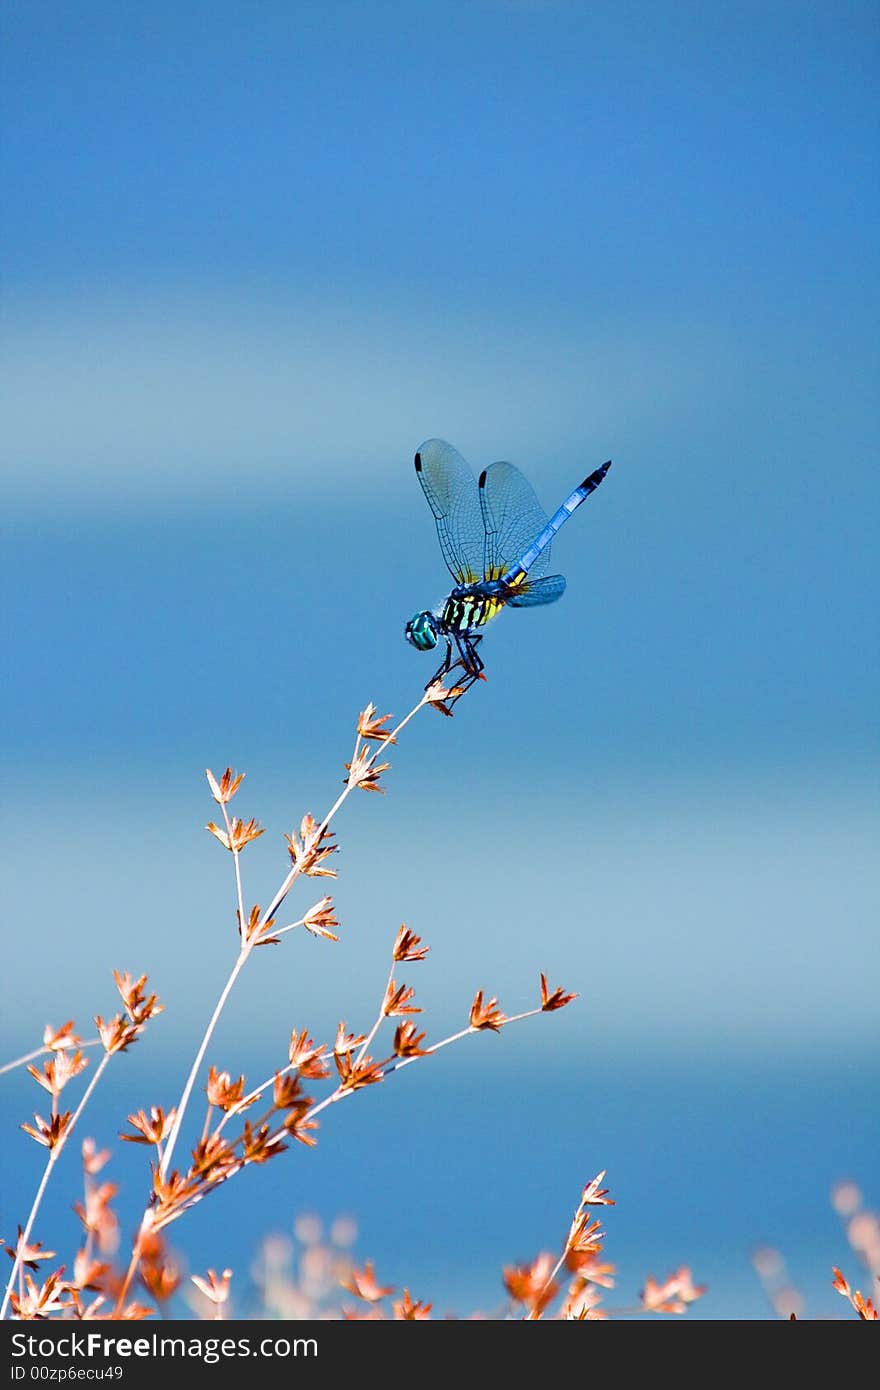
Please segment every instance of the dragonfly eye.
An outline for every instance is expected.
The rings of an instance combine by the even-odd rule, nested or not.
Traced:
[[[407,640],[419,650],[426,651],[436,647],[438,640],[438,636],[435,621],[431,612],[425,611],[414,616],[406,625],[405,633]]]

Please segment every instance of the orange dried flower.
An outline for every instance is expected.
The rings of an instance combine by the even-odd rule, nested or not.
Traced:
[[[357,726],[357,733],[362,738],[383,743],[392,743],[396,741],[391,732],[383,727],[392,719],[391,713],[376,718],[376,707],[370,702],[365,710],[361,712]]]
[[[180,1216],[188,1209],[201,1199],[204,1193],[197,1178],[190,1174],[180,1174],[177,1170],[173,1170],[165,1177],[157,1169],[153,1175],[153,1193],[154,1203],[150,1212],[150,1230],[159,1231],[166,1225]]]
[[[398,1320],[425,1320],[430,1318],[430,1314],[433,1304],[412,1300],[408,1289],[404,1288],[402,1300],[393,1304],[394,1318]]]
[[[446,716],[452,717],[453,711],[447,704],[447,700],[454,699],[465,693],[464,687],[457,686],[445,688],[439,680],[433,683],[426,689],[424,697],[426,702]]]
[[[264,922],[261,921],[261,910],[258,904],[251,908],[246,924],[242,927],[241,913],[236,909],[236,916],[238,923],[238,929],[244,945],[251,947],[278,944],[280,937],[271,935],[275,919],[269,919]]]
[[[503,1281],[511,1298],[527,1307],[533,1316],[538,1316],[552,1301],[558,1290],[558,1286],[550,1279],[554,1263],[553,1257],[545,1252],[537,1256],[532,1263],[519,1266],[506,1267],[503,1271]]]
[[[591,1205],[598,1205],[611,1206],[617,1204],[607,1196],[609,1190],[600,1186],[606,1175],[606,1170],[602,1170],[595,1178],[585,1186],[581,1198],[580,1207]]]
[[[422,1048],[421,1044],[425,1038],[425,1033],[417,1033],[415,1024],[409,1020],[396,1027],[394,1039],[394,1053],[400,1057],[415,1057],[429,1055],[428,1050]]]
[[[75,1033],[73,1020],[69,1020],[58,1029],[53,1029],[51,1025],[46,1025],[43,1034],[43,1046],[53,1051],[64,1049],[75,1048],[82,1042],[82,1038]]]
[[[48,1121],[35,1113],[34,1117],[35,1125],[23,1123],[20,1127],[40,1144],[46,1147],[51,1151],[55,1149],[64,1136],[72,1118],[72,1112],[68,1111],[61,1114],[56,1114]]]
[[[164,1006],[160,1005],[155,994],[146,995],[147,976],[143,975],[136,980],[127,972],[121,973],[115,970],[113,974],[127,1013],[133,1024],[140,1025],[144,1023],[154,1015],[164,1011]]]
[[[140,1278],[148,1291],[159,1303],[164,1302],[171,1298],[181,1284],[181,1272],[176,1262],[168,1253],[161,1237],[156,1237],[157,1247],[147,1258],[142,1251],[139,1267]]]
[[[286,1115],[284,1121],[284,1130],[296,1140],[308,1147],[315,1147],[318,1141],[312,1137],[311,1132],[317,1130],[319,1126],[317,1121],[309,1118],[312,1101],[310,1097],[304,1097],[301,1102],[294,1106]]]
[[[542,971],[540,978],[541,982],[541,1010],[547,1012],[553,1011],[563,1008],[577,997],[577,993],[567,993],[560,987],[549,993],[546,977]]]
[[[322,1079],[329,1075],[329,1070],[323,1061],[324,1049],[323,1045],[316,1045],[304,1029],[299,1035],[294,1028],[291,1037],[289,1052],[289,1061],[304,1079]]]
[[[375,1303],[394,1292],[393,1286],[380,1286],[375,1276],[373,1261],[367,1260],[362,1271],[353,1266],[347,1281],[342,1282],[342,1287],[367,1303]]]
[[[366,1036],[347,1033],[344,1021],[340,1021],[334,1045],[334,1053],[338,1054],[351,1052],[363,1044],[366,1040]]]
[[[246,1121],[242,1141],[244,1160],[245,1164],[253,1163],[262,1164],[286,1149],[280,1134],[273,1134],[270,1130],[268,1124],[264,1123],[256,1130],[252,1129],[250,1123]]]
[[[21,1265],[36,1271],[40,1261],[54,1259],[56,1252],[43,1249],[42,1243],[38,1241],[23,1242],[23,1229],[19,1224],[17,1240],[15,1246],[5,1246],[6,1252],[13,1261],[19,1256]]]
[[[334,1059],[340,1080],[340,1089],[353,1091],[382,1081],[384,1076],[379,1064],[374,1063],[371,1057],[366,1056],[358,1063],[353,1062],[353,1052],[341,1053],[335,1052]]]
[[[217,803],[222,805],[228,803],[235,794],[242,782],[244,774],[233,774],[231,769],[227,768],[218,782],[210,769],[206,769],[206,775],[213,798]]]
[[[37,1285],[29,1273],[24,1275],[25,1292],[23,1296],[13,1293],[10,1300],[15,1315],[23,1320],[44,1319],[55,1313],[61,1313],[76,1306],[71,1295],[71,1286],[62,1280],[63,1266],[49,1276],[42,1286]]]
[[[226,1072],[218,1072],[214,1067],[210,1065],[208,1080],[205,1087],[208,1103],[225,1111],[234,1111],[239,1108],[245,1093],[245,1079],[242,1074],[233,1084],[230,1074]]]
[[[57,1050],[41,1069],[29,1064],[27,1070],[36,1081],[53,1096],[57,1097],[69,1081],[81,1073],[89,1064],[89,1059],[78,1050],[71,1054],[63,1050]]]
[[[323,866],[323,861],[338,850],[338,845],[333,842],[334,834],[325,826],[320,826],[308,813],[301,822],[299,840],[295,831],[285,837],[291,859],[300,872],[308,876],[336,876],[335,870]]]
[[[425,959],[430,949],[428,946],[420,946],[421,938],[407,928],[404,923],[400,928],[395,941],[393,951],[393,958],[394,962],[409,961],[420,961]]]
[[[166,1114],[161,1107],[151,1107],[148,1114],[142,1110],[128,1116],[128,1123],[138,1132],[134,1134],[120,1133],[119,1138],[126,1142],[155,1145],[162,1143],[172,1130],[177,1110],[173,1108]]]
[[[239,852],[249,843],[265,833],[256,820],[252,818],[247,822],[237,818],[232,818],[228,832],[220,828],[212,821],[207,824],[206,828],[229,851],[235,853]]]
[[[278,1110],[289,1109],[302,1100],[302,1090],[298,1076],[287,1073],[276,1072],[273,1087],[273,1107]]]
[[[192,1152],[193,1162],[190,1176],[210,1184],[219,1184],[240,1170],[242,1163],[235,1155],[232,1145],[226,1142],[218,1133],[214,1132],[201,1139]]]
[[[382,1009],[383,1014],[387,1017],[408,1015],[421,1012],[420,1008],[412,1005],[410,1001],[414,998],[414,990],[404,985],[397,986],[396,982],[391,978],[386,989]]]
[[[475,1030],[490,1030],[498,1032],[506,1021],[506,1017],[500,1009],[496,998],[492,998],[484,1004],[482,989],[476,995],[471,1008],[469,1020],[470,1027]]]
[[[340,925],[334,915],[332,899],[325,896],[304,914],[303,925],[311,934],[333,941],[338,941],[338,937],[331,929]]]
[[[98,1031],[105,1049],[108,1053],[112,1054],[126,1050],[138,1040],[140,1028],[127,1022],[122,1015],[117,1015],[105,1022],[100,1015],[96,1016],[95,1020]]]
[[[355,755],[350,763],[345,763],[348,775],[345,781],[354,787],[359,787],[365,791],[376,792],[384,794],[384,788],[379,784],[380,775],[390,768],[390,763],[376,763],[371,760],[375,755],[365,748]]]

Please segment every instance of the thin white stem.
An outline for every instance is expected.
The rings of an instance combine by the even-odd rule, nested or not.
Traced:
[[[241,950],[212,1014],[188,1077],[178,1105],[174,1124],[170,1133],[159,1170],[162,1178],[166,1176],[179,1134],[186,1109],[206,1051],[225,1004],[238,976],[250,953],[250,947],[244,946]]]
[[[44,1046],[34,1050],[27,1054],[0,1066],[0,1076],[16,1068],[27,1064],[44,1055],[52,1053],[57,1050]],[[77,1043],[71,1050],[80,1050],[97,1046],[101,1044],[101,1038],[95,1038]]]
[[[179,1101],[175,1118],[159,1167],[160,1176],[164,1178],[167,1174],[182,1124],[185,1112],[206,1051],[228,997],[242,968],[253,948],[245,943],[241,949],[225,986],[218,1000],[197,1053]],[[233,855],[241,937],[244,943],[247,923],[245,915],[238,850],[232,850]],[[230,842],[232,838],[232,829],[226,804],[222,802],[221,807]]]
[[[271,932],[271,935],[279,938],[288,933],[304,925],[304,919],[300,919],[297,921],[290,924],[283,928],[276,930],[274,927]]]
[[[42,1178],[33,1202],[25,1228],[17,1244],[12,1270],[0,1310],[0,1320],[5,1317],[9,1302],[16,1278],[22,1266],[21,1255],[29,1240],[40,1206],[51,1176],[63,1150],[67,1143],[112,1055],[108,1052],[104,1054],[71,1119],[54,1149],[50,1152]]]
[[[240,867],[240,849],[232,848],[234,864],[234,869],[238,907],[240,930],[243,940],[246,927],[246,920],[244,910],[243,890]],[[220,804],[229,842],[232,847],[232,828],[226,802]]]
[[[384,1007],[394,976],[395,962],[392,958],[391,967],[383,997],[383,1001],[377,1018],[359,1051],[354,1066],[360,1065],[379,1029],[385,1016]]]

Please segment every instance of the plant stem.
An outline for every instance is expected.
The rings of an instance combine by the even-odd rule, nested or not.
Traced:
[[[250,947],[243,946],[218,1000],[201,1042],[179,1101],[173,1127],[169,1135],[159,1170],[160,1176],[164,1178],[167,1174],[189,1100],[209,1043],[229,995],[250,953]]]
[[[0,1076],[16,1068],[27,1064],[44,1055],[51,1053],[59,1049],[42,1046],[14,1060],[0,1066]],[[79,1043],[67,1050],[80,1050],[100,1045],[102,1039],[94,1038]]]

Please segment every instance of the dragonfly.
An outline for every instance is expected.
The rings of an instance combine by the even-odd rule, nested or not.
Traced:
[[[479,679],[484,679],[484,664],[477,649],[484,638],[482,629],[505,608],[537,607],[558,601],[566,587],[564,576],[549,573],[551,541],[580,504],[602,483],[612,463],[608,460],[583,480],[548,519],[527,479],[514,464],[503,461],[492,463],[476,480],[470,466],[452,445],[440,439],[429,439],[415,453],[415,470],[434,517],[443,558],[457,584],[437,608],[419,612],[406,623],[405,638],[420,651],[429,651],[446,642],[445,658],[425,688],[443,680],[454,666],[463,668],[463,675],[445,702],[448,708]]]

